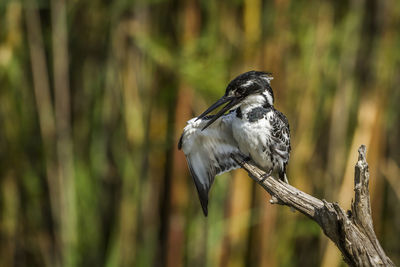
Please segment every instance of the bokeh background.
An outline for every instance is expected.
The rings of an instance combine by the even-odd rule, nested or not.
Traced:
[[[113,0],[1,0],[0,5],[0,266],[344,266],[341,256],[315,223],[285,207],[270,205],[268,195],[241,170],[218,176],[210,194],[209,217],[204,217],[182,152],[177,150],[177,142],[186,120],[197,115],[222,95],[228,82],[240,73],[253,69],[273,72],[275,78],[272,83],[276,99],[276,107],[288,116],[292,137],[292,153],[288,171],[289,181],[301,190],[349,208],[353,194],[353,176],[359,144],[367,145],[371,179],[370,187],[375,230],[386,252],[396,264],[400,264],[400,2],[395,0],[308,1],[304,0],[236,0],[232,1],[174,0]]]

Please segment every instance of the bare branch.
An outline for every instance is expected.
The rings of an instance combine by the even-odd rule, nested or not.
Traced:
[[[369,173],[365,155],[367,150],[363,144],[358,150],[359,154],[358,161],[355,167],[355,199],[352,205],[352,210],[346,212],[336,203],[332,203],[325,200],[321,200],[301,191],[294,187],[279,180],[274,179],[272,176],[268,176],[252,162],[239,157],[232,155],[232,158],[244,169],[248,172],[250,177],[263,187],[276,201],[272,202],[279,204],[288,206],[302,213],[319,224],[325,235],[334,242],[341,252],[346,262],[352,266],[394,266],[393,262],[387,257],[376,237],[373,227],[370,204],[369,189]]]

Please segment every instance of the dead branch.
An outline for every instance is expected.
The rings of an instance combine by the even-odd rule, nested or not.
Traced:
[[[252,162],[239,157],[232,155],[232,158],[244,169],[248,172],[250,177],[263,187],[272,197],[277,199],[278,204],[285,205],[295,209],[317,222],[327,237],[334,242],[341,252],[344,258],[345,262],[352,266],[394,266],[393,262],[387,257],[380,244],[374,232],[371,212],[369,190],[369,176],[368,165],[366,161],[366,148],[363,144],[358,150],[359,155],[357,164],[355,166],[355,186],[354,184],[355,197],[350,211],[345,212],[337,203],[332,203],[325,200],[321,200],[301,191],[290,185],[267,175]]]

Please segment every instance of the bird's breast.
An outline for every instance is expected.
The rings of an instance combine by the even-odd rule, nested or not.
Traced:
[[[270,145],[271,127],[269,117],[270,116],[269,112],[263,113],[260,109],[252,113],[243,113],[243,118],[235,118],[232,123],[232,132],[234,137],[238,144],[240,151],[246,155],[250,156],[260,167],[267,169],[271,167],[270,152]]]

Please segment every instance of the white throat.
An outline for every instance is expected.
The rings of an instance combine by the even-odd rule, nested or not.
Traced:
[[[247,97],[240,103],[240,107],[242,111],[242,112],[246,113],[252,110],[253,108],[263,106],[268,103],[269,105],[273,106],[273,100],[272,96],[267,92],[269,91],[265,91],[261,94],[253,95],[251,95]]]

